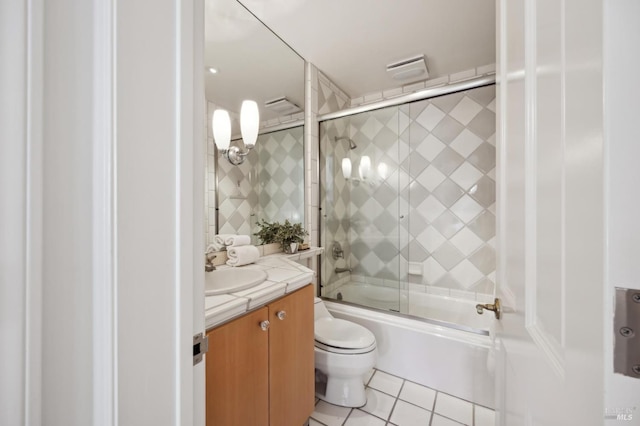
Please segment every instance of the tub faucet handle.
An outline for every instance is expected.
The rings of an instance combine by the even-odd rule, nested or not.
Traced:
[[[502,310],[500,301],[499,297],[494,299],[494,304],[477,304],[476,307],[477,313],[481,315],[483,314],[484,310],[489,310],[494,312],[496,319],[500,319],[501,317]]]

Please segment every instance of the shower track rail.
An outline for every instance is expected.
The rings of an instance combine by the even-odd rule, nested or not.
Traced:
[[[426,89],[392,98],[379,101],[318,116],[318,123],[334,119],[392,106],[396,106],[411,102],[428,99],[454,93],[491,85],[496,83],[496,76],[495,74],[478,77],[463,81]]]

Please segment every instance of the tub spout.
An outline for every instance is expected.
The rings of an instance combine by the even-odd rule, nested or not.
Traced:
[[[335,269],[335,273],[352,272],[352,269],[350,268],[340,268],[336,267]]]

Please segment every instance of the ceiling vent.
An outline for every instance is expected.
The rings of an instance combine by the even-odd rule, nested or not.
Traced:
[[[265,101],[265,107],[271,111],[276,113],[280,115],[289,115],[297,113],[303,110],[283,96],[269,101]]]
[[[428,70],[427,69],[424,55],[419,55],[414,57],[409,58],[387,65],[387,73],[394,79],[400,81],[412,79],[422,79],[424,80],[429,78]]]

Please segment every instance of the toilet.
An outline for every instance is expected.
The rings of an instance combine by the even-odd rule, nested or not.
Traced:
[[[363,407],[366,403],[364,379],[374,366],[377,358],[376,342],[374,334],[364,327],[349,321],[335,318],[330,314],[320,298],[315,298],[314,303],[315,324],[314,328],[315,340],[316,397],[332,404],[347,407]]]

